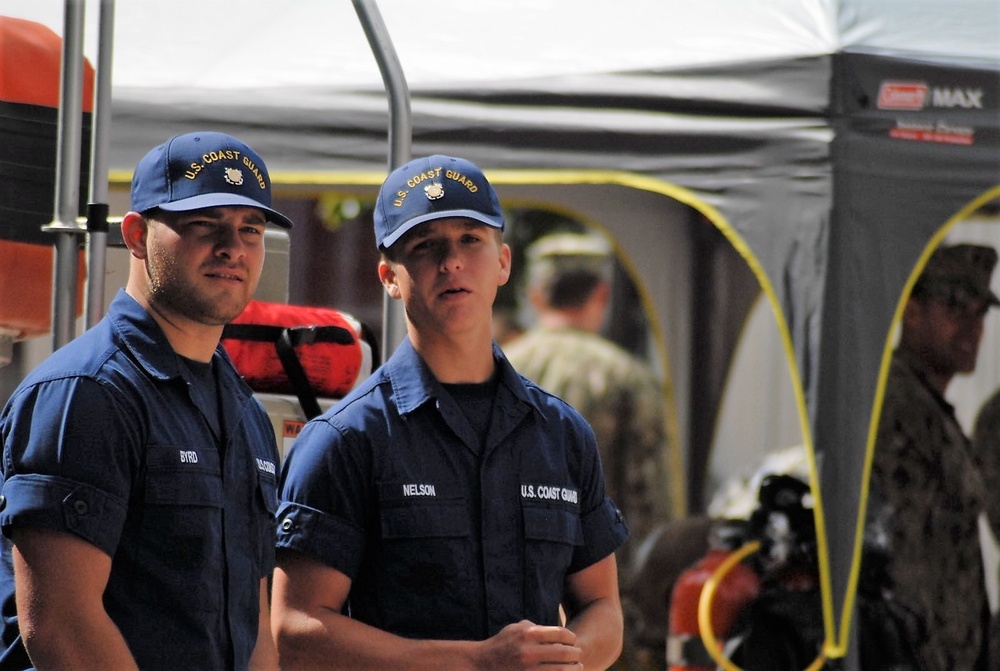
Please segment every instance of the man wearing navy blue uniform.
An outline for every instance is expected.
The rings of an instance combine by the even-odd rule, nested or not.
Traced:
[[[268,578],[273,568],[277,448],[268,416],[234,369],[219,342],[224,325],[240,313],[252,297],[262,271],[265,227],[269,221],[289,228],[292,222],[271,208],[271,184],[263,162],[250,147],[225,133],[203,132],[177,136],[149,152],[137,165],[132,184],[132,210],[122,220],[122,237],[131,254],[128,280],[99,324],[54,353],[21,383],[2,414],[3,463],[0,505],[3,557],[0,578],[3,622],[0,669],[217,670],[276,669],[276,652],[269,631]]]
[[[511,252],[502,239],[503,217],[495,191],[478,167],[457,157],[435,156],[412,160],[385,179],[376,204],[375,231],[382,258],[377,269],[386,292],[405,306],[407,337],[389,361],[335,407],[305,426],[285,459],[278,515],[278,562],[275,573],[272,618],[281,667],[293,669],[503,669],[607,669],[619,655],[622,642],[622,617],[614,552],[628,537],[624,521],[604,489],[602,468],[593,431],[577,411],[518,375],[492,340],[492,307],[498,288],[509,280]]]

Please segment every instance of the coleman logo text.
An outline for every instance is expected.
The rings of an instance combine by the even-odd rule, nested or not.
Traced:
[[[919,111],[928,107],[941,108],[983,109],[984,105],[983,98],[984,92],[983,88],[966,87],[930,87],[922,82],[897,82],[885,81],[880,85],[877,103],[878,109],[889,110],[908,110]]]
[[[983,109],[983,90],[972,88],[933,88],[932,91],[931,103],[933,107],[944,108]]]

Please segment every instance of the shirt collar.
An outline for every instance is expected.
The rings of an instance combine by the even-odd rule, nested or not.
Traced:
[[[397,408],[401,416],[411,412],[425,403],[434,399],[442,392],[441,386],[407,336],[388,360],[385,369],[392,387]],[[500,386],[507,389],[518,401],[537,409],[536,405],[529,396],[523,381],[510,364],[498,345],[493,343],[493,355],[498,368]]]
[[[183,375],[182,364],[162,329],[148,312],[131,296],[123,289],[119,289],[109,308],[107,315],[114,329],[122,339],[124,346],[148,373],[152,377],[165,380]],[[216,347],[214,357],[225,356],[221,344]]]

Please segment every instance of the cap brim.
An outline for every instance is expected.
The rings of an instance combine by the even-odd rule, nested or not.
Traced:
[[[200,209],[216,207],[239,206],[252,207],[264,211],[268,216],[268,221],[284,228],[289,229],[293,227],[293,222],[285,216],[253,199],[238,194],[226,193],[203,194],[159,205],[160,209],[172,212],[183,212]]]
[[[387,249],[409,231],[420,224],[436,220],[452,218],[459,218],[470,219],[496,229],[504,229],[504,223],[502,219],[497,219],[475,210],[458,209],[460,210],[445,210],[426,213],[408,220],[381,241],[380,246]]]

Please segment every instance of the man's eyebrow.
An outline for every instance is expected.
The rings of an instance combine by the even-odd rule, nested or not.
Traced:
[[[206,208],[201,208],[177,213],[178,215],[185,216],[216,218],[222,218],[222,208],[218,207],[208,207]]]
[[[198,209],[177,214],[214,219],[224,219],[226,206],[217,206]],[[244,223],[250,223],[264,225],[269,221],[268,216],[263,212],[255,208],[251,208],[251,212],[242,217]]]
[[[419,227],[407,232],[400,241],[403,245],[430,238],[433,232],[427,227]]]

